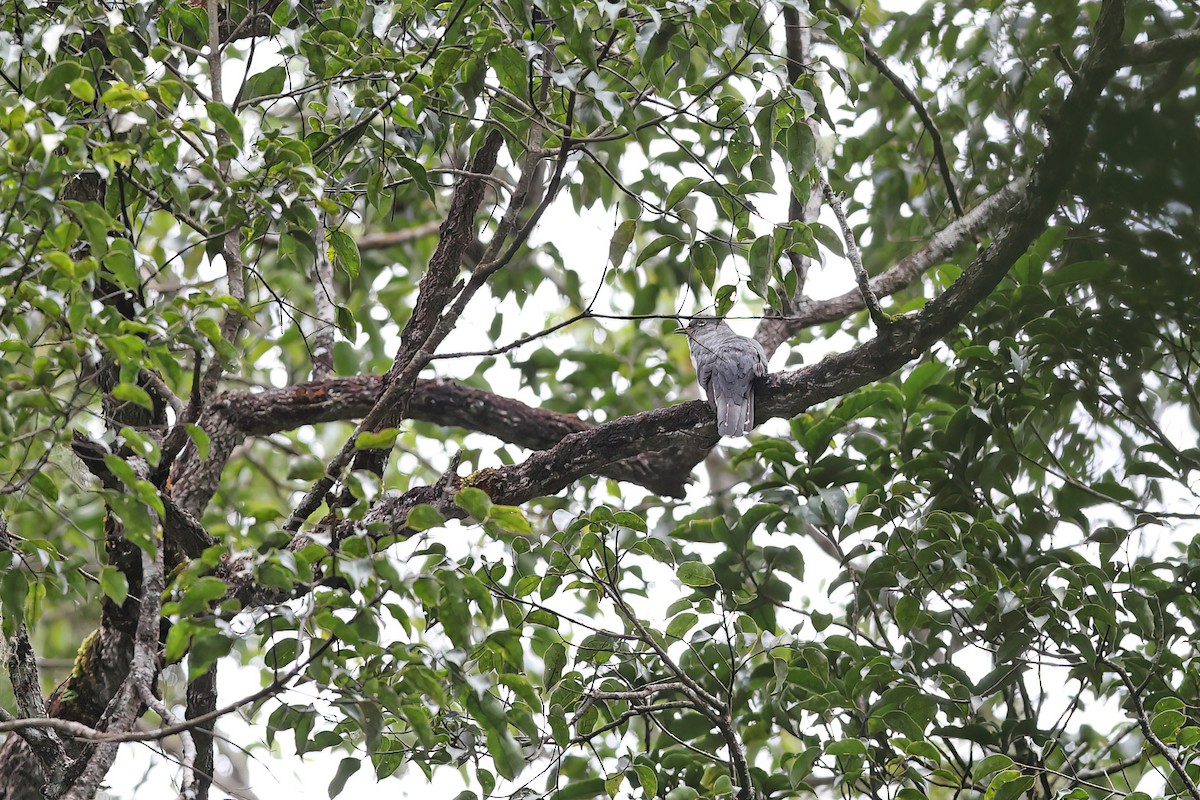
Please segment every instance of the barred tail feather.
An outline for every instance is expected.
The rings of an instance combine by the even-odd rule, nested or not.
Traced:
[[[754,397],[752,389],[746,396],[735,399],[720,397],[716,399],[717,432],[721,436],[741,436],[747,434],[753,426],[754,414]]]

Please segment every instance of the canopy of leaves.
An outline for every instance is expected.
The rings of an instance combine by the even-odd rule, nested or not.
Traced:
[[[180,756],[156,762],[151,779],[203,799],[212,776],[235,797],[241,759],[216,772],[210,730],[233,711],[250,716],[263,743],[338,764],[328,795],[353,785],[458,771],[470,797],[715,797],[1028,798],[1200,797],[1200,548],[1198,515],[1200,150],[1196,5],[1162,1],[853,3],[760,0],[138,1],[58,0],[10,7],[0,24],[0,601],[7,656],[0,797],[92,797],[122,742],[183,732]],[[775,371],[758,386],[758,431],[717,448],[711,412],[697,397],[685,339],[671,336],[680,310],[754,319]],[[260,670],[264,690],[245,696],[228,689]]]

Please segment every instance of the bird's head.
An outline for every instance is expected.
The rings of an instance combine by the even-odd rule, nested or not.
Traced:
[[[692,338],[706,334],[717,330],[724,324],[722,320],[718,318],[708,317],[692,317],[686,325],[681,324],[674,332],[677,334],[684,334]]]

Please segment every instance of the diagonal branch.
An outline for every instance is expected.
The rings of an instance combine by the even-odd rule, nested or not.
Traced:
[[[482,201],[486,182],[473,178],[465,178],[454,192],[450,210],[442,226],[439,244],[419,285],[418,298],[402,336],[401,344],[375,405],[359,427],[360,431],[379,431],[392,416],[391,409],[401,391],[395,379],[403,368],[410,364],[431,337],[443,311],[456,293],[455,281],[458,277],[463,252],[473,239],[474,217]],[[355,436],[351,438],[327,466],[326,472],[311,488],[294,510],[284,528],[294,532],[324,500],[343,470],[355,455]],[[479,174],[490,173],[495,167],[502,139],[498,131],[491,131],[474,158],[470,171]]]
[[[573,141],[571,136],[577,95],[572,92],[568,98],[555,170],[536,207],[522,223],[521,217],[540,182],[542,129],[536,126],[531,128],[519,185],[488,249],[465,285],[445,286],[424,309],[425,322],[415,327],[407,326],[402,341],[400,351],[385,377],[383,389],[374,407],[360,423],[356,432],[375,432],[396,426],[405,418],[418,374],[428,365],[437,348],[457,323],[469,302],[494,274],[507,265],[525,243],[542,216],[559,191]],[[356,437],[351,437],[327,466],[325,473],[302,499],[283,526],[285,531],[296,532],[321,503],[352,459],[355,467],[381,475],[390,449],[357,450]],[[485,144],[498,150],[501,138],[498,132],[492,130]],[[487,169],[471,169],[476,174],[492,171],[497,157],[493,150]],[[457,277],[457,265],[466,246],[456,248],[453,277]],[[550,80],[543,78],[543,100],[549,90]],[[473,228],[473,213],[463,226],[468,230]],[[482,194],[482,183],[477,181],[476,194]],[[416,310],[423,310],[420,296]],[[452,294],[456,295],[447,307],[447,301]]]
[[[358,419],[370,412],[382,387],[382,376],[359,376],[254,392],[230,391],[216,397],[198,425],[207,432],[210,442],[208,458],[201,461],[193,445],[184,453],[171,496],[180,507],[194,514],[203,509],[217,488],[217,482],[227,458],[249,437],[262,437],[308,425]],[[411,419],[476,431],[531,450],[550,448],[569,434],[592,429],[594,425],[575,416],[539,408],[447,379],[417,380],[409,411]],[[630,459],[606,465],[598,474],[643,486],[661,496],[682,497],[691,470],[678,466],[676,455],[669,453],[641,453]]]
[[[882,55],[877,51],[864,32],[861,36],[865,58],[905,99],[914,110],[930,138],[941,178],[956,216],[960,218],[965,214],[954,182],[951,168],[946,154],[942,136],[933,119],[916,93],[890,66]],[[851,10],[839,0],[835,0],[835,5],[843,15],[851,19],[855,16]]]
[[[846,253],[853,269],[862,299],[877,330],[882,330],[890,324],[888,316],[884,313],[872,288],[850,225],[840,201],[825,176],[819,176],[823,195],[839,223],[846,247]]]
[[[992,242],[945,292],[930,301],[921,312],[896,320],[872,340],[800,370],[772,375],[763,381],[757,405],[757,423],[772,417],[790,417],[815,404],[837,397],[892,374],[953,330],[996,286],[1043,231],[1076,166],[1100,94],[1116,69],[1119,40],[1123,25],[1123,4],[1117,0],[1104,0],[1093,46],[1081,65],[1080,78],[1047,123],[1047,144],[1035,165],[1028,185],[1020,193],[1003,227]],[[459,483],[483,489],[496,503],[517,504],[561,491],[577,479],[615,461],[646,451],[676,446],[711,446],[716,440],[712,413],[705,402],[696,401],[613,420],[596,428],[568,435],[552,448],[532,454],[526,461],[508,467],[480,471]],[[405,535],[405,516],[416,504],[431,503],[448,517],[461,518],[466,514],[444,492],[420,487],[380,502],[367,516],[386,534]]]
[[[1140,692],[1124,669],[1106,657],[1101,657],[1099,661],[1117,674],[1126,689],[1145,740],[1167,761],[1177,776],[1184,784],[1194,800],[1200,800],[1200,788],[1188,772],[1176,753],[1154,733],[1140,696]]]
[[[870,287],[877,297],[886,297],[905,289],[928,270],[950,258],[956,250],[976,235],[999,227],[1005,219],[1004,215],[1020,198],[1027,181],[1017,179],[1000,189],[964,215],[936,233],[924,247],[870,280]],[[854,289],[836,297],[823,300],[805,300],[797,305],[790,316],[783,321],[782,341],[813,325],[837,321],[864,309],[865,305],[861,291]]]

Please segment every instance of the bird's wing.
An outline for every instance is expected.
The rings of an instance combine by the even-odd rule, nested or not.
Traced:
[[[762,344],[754,339],[749,339],[757,356],[754,368],[754,375],[761,377],[767,374],[768,356]]]

